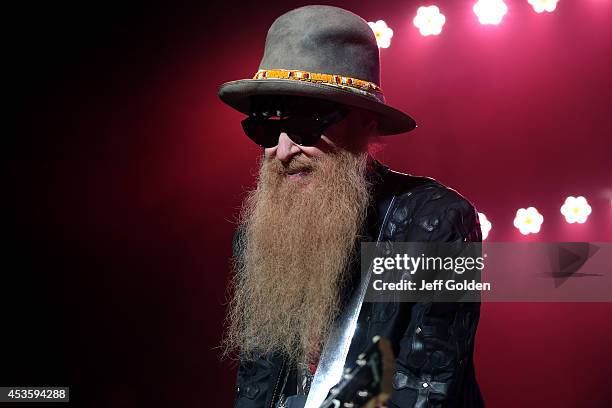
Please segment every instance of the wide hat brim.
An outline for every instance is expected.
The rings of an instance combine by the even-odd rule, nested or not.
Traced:
[[[221,100],[236,110],[248,115],[250,107],[250,97],[256,95],[284,95],[309,97],[327,100],[350,107],[360,108],[373,113],[377,116],[379,135],[391,135],[408,132],[416,128],[416,121],[405,113],[376,99],[347,89],[326,84],[302,81],[268,78],[270,79],[242,79],[224,83],[220,88],[218,94]]]

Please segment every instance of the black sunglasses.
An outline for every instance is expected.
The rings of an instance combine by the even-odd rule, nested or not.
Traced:
[[[325,129],[332,125],[341,121],[349,113],[345,110],[336,110],[322,117],[316,114],[310,115],[305,115],[291,116],[287,118],[274,119],[262,118],[251,116],[245,119],[241,123],[245,134],[258,145],[265,148],[273,147],[277,145],[281,133],[285,132],[292,141],[301,146],[314,146],[319,140]]]

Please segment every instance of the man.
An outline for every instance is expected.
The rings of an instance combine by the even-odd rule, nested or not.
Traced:
[[[386,104],[380,84],[379,52],[374,35],[365,20],[345,10],[327,6],[307,6],[288,12],[277,19],[268,31],[263,59],[254,78],[223,83],[218,95],[224,102],[249,116],[242,123],[246,135],[264,149],[257,186],[244,201],[234,243],[235,275],[225,345],[227,352],[241,351],[235,407],[269,407],[302,405],[317,369],[318,359],[339,313],[347,307],[345,302],[359,281],[359,242],[378,241],[481,241],[481,235],[474,207],[456,192],[429,178],[409,176],[389,170],[367,153],[370,147],[384,136],[410,131],[417,126],[412,118]],[[375,335],[389,339],[396,356],[392,393],[388,407],[475,407],[483,405],[472,362],[474,340],[479,314],[479,303],[364,303],[360,310],[358,324],[350,345],[349,359],[360,353]]]

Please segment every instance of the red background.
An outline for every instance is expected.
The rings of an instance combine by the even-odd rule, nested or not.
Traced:
[[[229,406],[233,400],[235,367],[219,360],[218,346],[221,334],[233,222],[245,190],[252,185],[258,151],[240,131],[240,114],[223,105],[215,96],[220,83],[250,76],[257,70],[267,29],[277,15],[306,3],[294,1],[203,4],[165,2],[31,5],[7,14],[16,46],[11,59],[15,74],[7,79],[16,88],[16,137],[8,146],[6,199],[10,245],[5,247],[5,282],[2,291],[7,356],[0,368],[2,385],[71,385],[74,406]],[[448,19],[440,37],[422,37],[411,23],[417,7],[433,3],[416,1],[334,2],[372,21],[383,18],[395,32],[390,49],[381,49],[382,85],[389,103],[414,115],[420,127],[410,134],[392,137],[378,157],[394,169],[433,177],[465,194],[493,223],[490,241],[610,241],[612,237],[612,188],[609,156],[612,151],[612,1],[561,1],[554,13],[535,14],[526,1],[507,1],[510,10],[500,26],[481,26],[470,8],[473,2],[435,1]],[[542,406],[607,406],[612,362],[611,303],[484,304],[476,346],[477,374],[486,400],[491,407]],[[567,195],[585,195],[594,212],[585,225],[566,225],[558,209]],[[535,205],[545,217],[541,234],[524,238],[511,224],[517,208]]]

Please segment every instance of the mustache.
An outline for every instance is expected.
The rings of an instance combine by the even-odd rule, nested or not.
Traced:
[[[278,159],[274,158],[271,164],[274,172],[281,175],[294,174],[300,172],[311,172],[315,170],[319,167],[319,160],[307,157],[306,155],[302,153],[293,157],[289,162],[283,162]]]

